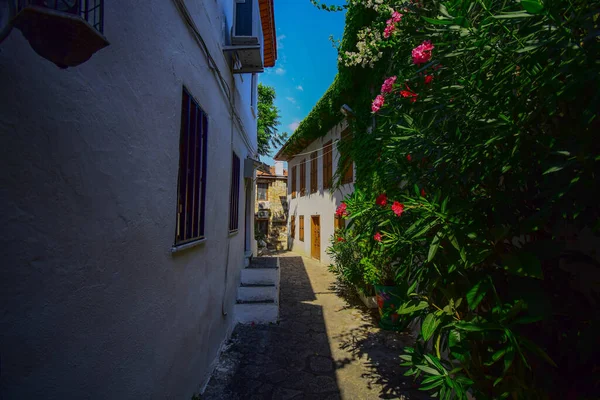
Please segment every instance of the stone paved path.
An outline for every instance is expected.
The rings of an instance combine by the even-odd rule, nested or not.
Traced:
[[[410,378],[403,377],[403,369],[398,366],[398,355],[404,345],[410,345],[414,339],[408,334],[381,331],[376,325],[372,311],[365,308],[355,296],[341,292],[334,279],[325,266],[307,258],[286,252],[281,260],[280,323],[266,326],[254,325],[240,325],[236,327],[227,349],[222,355],[218,366],[202,398],[210,400],[221,399],[328,399],[423,399],[427,397],[413,387]]]

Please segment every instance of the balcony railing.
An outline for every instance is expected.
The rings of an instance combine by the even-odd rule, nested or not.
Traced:
[[[37,6],[61,12],[77,15],[86,21],[98,31],[103,34],[103,13],[104,9],[103,6],[104,0],[17,0],[17,12],[29,6]]]

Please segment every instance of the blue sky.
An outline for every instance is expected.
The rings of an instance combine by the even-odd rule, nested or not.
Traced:
[[[274,87],[277,95],[275,104],[280,109],[280,131],[287,132],[291,135],[297,125],[310,111],[333,81],[337,71],[337,52],[329,39],[331,34],[336,39],[341,39],[344,26],[344,13],[319,10],[311,4],[309,0],[274,0],[276,32],[277,30],[278,57],[275,67],[267,69],[259,77],[259,82]],[[261,157],[262,161],[272,165],[274,160],[270,157]],[[327,4],[345,4],[343,0],[325,2]]]

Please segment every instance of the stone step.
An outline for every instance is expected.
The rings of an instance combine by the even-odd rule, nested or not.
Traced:
[[[262,303],[246,303],[236,304],[234,309],[236,322],[244,324],[249,324],[253,323],[258,324],[278,323],[279,309],[278,304],[260,302]]]
[[[242,302],[257,301],[262,301],[269,300],[274,302],[278,302],[278,288],[274,283],[269,285],[243,285],[238,288],[237,295],[237,300]]]
[[[279,281],[279,269],[271,268],[245,268],[241,270],[241,285],[278,285]]]
[[[247,268],[270,268],[274,269],[279,268],[279,258],[277,257],[253,257],[250,262]]]

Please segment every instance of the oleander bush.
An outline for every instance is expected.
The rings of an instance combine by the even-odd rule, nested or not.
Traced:
[[[599,254],[583,247],[582,240],[599,244],[600,104],[600,1],[575,0],[468,1],[464,0],[432,1],[354,0],[347,2],[346,32],[340,48],[340,71],[336,81],[354,89],[353,96],[335,100],[353,107],[352,139],[339,145],[343,155],[338,172],[344,171],[350,157],[356,164],[356,192],[344,200],[346,217],[351,220],[343,241],[335,241],[331,251],[338,255],[350,248],[362,249],[359,258],[385,259],[385,268],[391,268],[395,282],[407,286],[407,301],[399,306],[398,314],[422,321],[419,341],[401,357],[408,374],[418,379],[422,389],[444,399],[473,397],[482,399],[564,399],[595,398],[600,391],[598,298]],[[368,276],[364,261],[345,279],[366,283]],[[343,266],[336,273],[343,275],[349,271]]]

